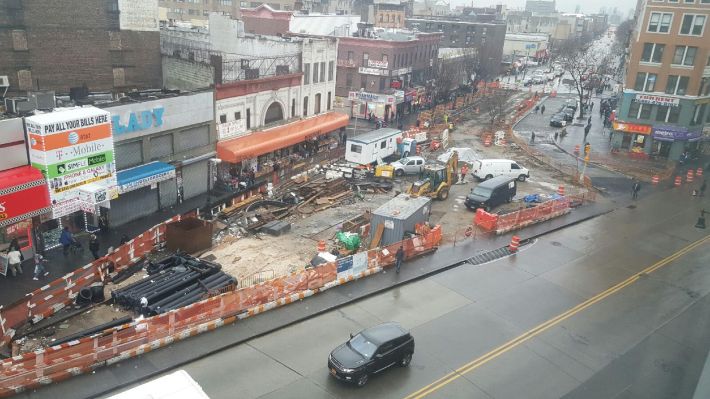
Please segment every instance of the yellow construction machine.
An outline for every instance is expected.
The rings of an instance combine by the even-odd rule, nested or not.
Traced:
[[[428,196],[435,199],[444,200],[448,198],[450,187],[457,182],[458,176],[458,155],[455,150],[445,165],[437,164],[426,165],[423,172],[424,178],[412,184],[407,190],[407,194],[415,197],[422,196]]]

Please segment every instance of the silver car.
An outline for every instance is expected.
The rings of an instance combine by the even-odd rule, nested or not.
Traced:
[[[394,168],[394,172],[396,176],[402,176],[406,174],[416,174],[420,173],[423,169],[425,164],[425,159],[419,156],[410,156],[391,163]]]

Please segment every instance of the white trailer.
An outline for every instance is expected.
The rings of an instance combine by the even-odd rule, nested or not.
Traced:
[[[395,153],[397,149],[397,140],[402,138],[402,131],[396,129],[386,128],[382,128],[347,139],[345,158],[346,161],[364,165],[375,163]]]

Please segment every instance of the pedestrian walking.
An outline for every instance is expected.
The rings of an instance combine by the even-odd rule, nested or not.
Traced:
[[[18,273],[23,275],[22,264],[22,255],[19,249],[13,249],[8,252],[7,257],[8,267],[14,278]]]
[[[45,264],[48,262],[44,256],[37,252],[34,257],[35,264],[33,280],[39,280],[39,276],[48,276],[50,273],[46,271]]]
[[[536,136],[534,131],[532,132],[531,133],[531,137],[530,142],[531,144],[534,143],[535,137]]]
[[[70,231],[68,226],[64,226],[64,227],[60,235],[59,242],[63,248],[63,255],[67,257],[70,246],[74,245],[76,241]]]
[[[461,184],[465,184],[465,178],[469,170],[469,168],[467,164],[465,162],[461,168],[461,180],[460,178]]]
[[[395,264],[396,269],[396,273],[400,272],[401,265],[403,260],[404,260],[404,252],[403,247],[401,244],[395,255],[396,265]]]
[[[591,125],[591,114],[588,119],[588,124]]]
[[[542,105],[540,109],[541,113],[541,115],[544,115],[545,109],[545,105]]]
[[[706,212],[704,209],[701,209],[700,214],[700,216],[697,221],[695,227],[698,228],[705,229],[706,227],[705,216],[704,216]]]
[[[703,180],[703,182],[701,186],[700,185],[699,195],[700,197],[704,197],[704,193],[706,189],[706,180]]]
[[[560,133],[556,132],[554,134],[554,138],[555,142],[557,142],[559,134]]]
[[[534,109],[534,113],[537,114],[540,109],[539,105],[536,105]]]
[[[589,124],[585,126],[584,131],[584,141],[586,141],[586,139],[589,133],[591,128],[591,124]]]
[[[98,253],[100,246],[99,240],[95,234],[91,234],[89,244],[89,249],[93,256],[95,260],[99,259],[99,257],[100,257]]]
[[[638,193],[640,190],[641,186],[639,182],[637,181],[635,181],[632,186],[632,199],[636,200],[638,197]]]

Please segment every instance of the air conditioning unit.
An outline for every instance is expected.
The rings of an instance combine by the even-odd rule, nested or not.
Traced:
[[[17,104],[24,102],[28,102],[28,99],[23,97],[13,97],[11,98],[5,98],[4,103],[5,101],[5,106],[8,113],[13,114],[17,114],[18,112],[17,108]]]
[[[276,68],[276,75],[284,75],[289,74],[289,65],[277,65]]]
[[[28,92],[28,97],[30,101],[35,103],[37,109],[42,110],[53,110],[56,106],[56,102],[55,91],[51,90]]]
[[[259,69],[257,68],[253,68],[255,69],[246,69],[245,72],[245,79],[258,79],[259,77]]]
[[[9,87],[9,79],[7,75],[1,75],[0,78],[0,88],[4,88]]]
[[[33,100],[27,100],[29,101],[20,102],[16,104],[16,110],[17,114],[26,114],[31,112],[37,109],[36,104]]]

